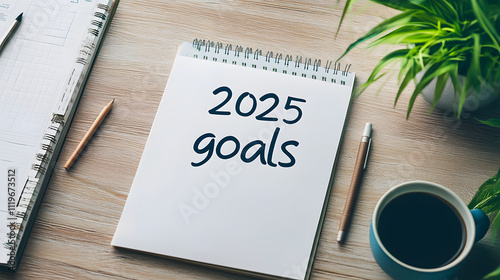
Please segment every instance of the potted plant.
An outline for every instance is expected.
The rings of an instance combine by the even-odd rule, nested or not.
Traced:
[[[370,0],[371,1],[401,11],[401,13],[383,21],[349,46],[341,58],[357,46],[367,41],[371,41],[368,47],[374,47],[382,44],[401,45],[401,49],[390,52],[377,63],[367,81],[356,90],[361,94],[365,89],[384,75],[384,69],[393,63],[399,62],[399,87],[395,99],[395,105],[403,92],[411,81],[415,81],[415,88],[410,99],[406,116],[408,118],[418,95],[432,93],[432,98],[426,98],[431,104],[431,110],[440,105],[447,89],[451,89],[451,106],[458,118],[466,107],[467,98],[473,98],[481,95],[481,91],[486,89],[490,98],[481,97],[492,101],[498,97],[500,85],[500,7],[498,0],[400,0],[396,1]],[[469,209],[478,208],[493,216],[493,233],[494,237],[500,230],[500,170],[481,185],[469,204]],[[497,114],[495,118],[479,120],[479,122],[500,129],[500,119]],[[500,267],[483,278],[485,279],[500,279]],[[337,32],[338,34],[342,22],[353,1],[347,0]]]
[[[431,110],[438,105],[446,87],[451,89],[452,99],[455,103],[454,112],[459,117],[466,106],[466,99],[475,96],[482,90],[489,89],[487,96],[490,100],[494,100],[498,94],[500,75],[500,7],[498,0],[402,0],[394,1],[370,0],[402,12],[385,20],[349,46],[341,58],[355,47],[366,41],[372,41],[367,47],[372,47],[383,44],[400,45],[404,48],[390,52],[377,63],[367,81],[358,88],[359,93],[363,92],[367,87],[385,74],[382,70],[394,62],[400,62],[399,68],[399,88],[395,98],[395,105],[404,90],[411,81],[415,81],[416,85],[409,102],[406,118],[408,118],[418,95],[430,89],[434,96],[430,100],[432,105]],[[342,22],[347,11],[352,4],[352,0],[347,0],[339,27]]]

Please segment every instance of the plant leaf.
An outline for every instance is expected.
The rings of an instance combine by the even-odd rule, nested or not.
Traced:
[[[497,174],[487,180],[481,185],[476,193],[468,205],[469,209],[479,209],[483,210],[487,214],[499,210],[500,206],[500,168]]]
[[[407,11],[385,20],[373,28],[364,35],[351,44],[349,46],[346,50],[337,60],[338,62],[342,58],[355,47],[360,44],[382,33],[391,29],[402,25],[410,21],[411,15],[417,12],[413,11]]]
[[[484,124],[494,127],[500,128],[500,118],[491,118],[487,120],[482,120],[478,119],[478,121]]]
[[[336,38],[340,30],[341,25],[344,19],[346,14],[352,3],[352,0],[347,0],[343,10],[339,24],[336,32],[335,37]],[[338,0],[337,3],[340,1],[341,0]]]
[[[500,212],[497,212],[497,213],[493,221],[492,235],[492,239],[493,241],[495,240],[498,233],[498,231],[500,228]]]
[[[496,191],[493,195],[486,198],[482,201],[477,204],[475,208],[480,209],[482,210],[486,213],[492,213],[496,211],[500,210],[500,193]]]
[[[477,18],[480,25],[489,36],[498,50],[500,51],[500,37],[496,30],[494,26],[488,19],[488,18],[481,7],[480,6],[477,0],[470,0],[472,5],[473,11]]]
[[[383,44],[411,44],[426,43],[433,40],[437,35],[444,36],[438,33],[446,33],[443,31],[438,31],[434,30],[426,29],[422,26],[412,26],[408,24],[397,29],[377,39],[368,46],[368,48],[378,45]]]
[[[468,74],[465,78],[463,86],[460,88],[459,97],[458,110],[457,115],[460,116],[467,97],[468,89],[471,88],[472,84],[472,80],[471,82],[473,76],[472,72],[468,71]]]
[[[431,111],[434,109],[438,102],[441,97],[445,87],[450,75],[449,74],[448,72],[437,77],[437,80],[435,90],[434,98],[430,111]]]
[[[392,3],[392,1],[380,0],[373,0],[371,1],[391,8],[403,11],[409,9],[419,9],[419,7],[421,3],[427,1],[425,0],[401,0],[396,3]],[[335,38],[336,38],[339,32],[344,19],[347,12],[352,5],[353,1],[351,0],[346,0],[346,3],[344,7],[338,27],[336,33]],[[341,0],[336,0],[338,4]]]
[[[458,64],[457,67],[451,71],[449,73],[454,87],[455,93],[456,94],[461,94],[463,91],[463,87],[458,78]],[[460,113],[457,113],[457,118],[459,118],[460,117]]]
[[[371,84],[381,78],[384,74],[379,74],[382,70],[384,68],[395,60],[400,59],[406,56],[406,54],[410,51],[407,49],[401,49],[392,52],[387,55],[380,60],[377,64],[372,71],[372,72],[368,79],[360,88],[361,88],[359,94],[360,94]]]
[[[500,265],[499,267],[484,277],[483,280],[496,280],[500,279]]]
[[[426,1],[427,0],[401,0],[397,1],[377,0],[371,0],[371,1],[391,8],[403,11],[409,9],[418,9],[420,8],[422,3]]]
[[[413,80],[417,72],[419,72],[421,69],[419,64],[415,63],[412,62],[412,65],[410,65],[408,70],[406,74],[404,79],[402,80],[395,99],[394,105],[395,107],[397,103],[403,90],[404,90],[411,80]]]
[[[442,61],[444,62],[435,63],[426,71],[422,78],[417,84],[414,91],[411,96],[407,112],[406,118],[408,119],[412,108],[415,101],[417,97],[422,91],[433,79],[439,76],[451,71],[456,68],[456,63],[452,62]]]

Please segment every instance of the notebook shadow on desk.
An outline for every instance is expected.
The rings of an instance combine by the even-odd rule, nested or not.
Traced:
[[[177,278],[181,278],[188,275],[193,278],[201,277],[207,279],[226,279],[253,280],[254,278],[232,273],[224,270],[219,267],[215,269],[209,266],[198,263],[190,262],[186,260],[163,256],[147,252],[144,252],[135,250],[112,246],[112,253],[114,258],[118,259],[120,263],[127,262],[131,265],[143,268],[150,267],[154,267],[158,269],[164,269],[164,271],[157,270],[162,277],[170,278],[165,275],[165,271],[169,271],[171,276],[175,276]],[[140,275],[140,270],[137,271],[138,275]],[[176,274],[179,272],[184,274]],[[198,274],[197,277],[194,275]]]

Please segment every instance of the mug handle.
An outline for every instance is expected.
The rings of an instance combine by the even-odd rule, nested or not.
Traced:
[[[472,215],[475,223],[476,233],[475,238],[475,242],[477,242],[483,238],[488,230],[490,225],[490,221],[488,216],[485,213],[485,212],[479,209],[472,209],[471,212]]]

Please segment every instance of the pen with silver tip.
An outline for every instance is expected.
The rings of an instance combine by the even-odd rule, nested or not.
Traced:
[[[22,20],[23,13],[19,14],[11,25],[8,29],[8,30],[0,39],[0,51],[1,51],[6,43],[20,24]]]
[[[359,189],[363,172],[366,167],[367,160],[371,144],[371,138],[372,124],[368,122],[365,126],[364,132],[359,146],[356,162],[352,178],[351,184],[349,188],[348,195],[345,203],[343,212],[340,224],[339,229],[337,240],[341,244],[345,238],[345,234],[349,225],[352,216],[352,212],[353,208]]]

